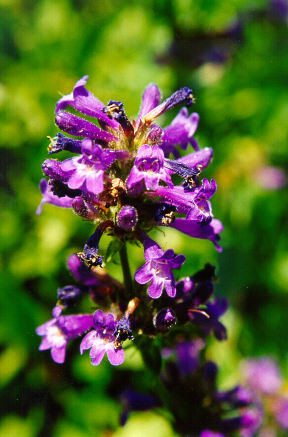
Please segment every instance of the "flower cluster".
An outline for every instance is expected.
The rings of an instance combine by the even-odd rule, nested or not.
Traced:
[[[261,427],[260,435],[263,436],[275,437],[288,431],[288,394],[284,379],[276,363],[273,359],[266,357],[255,359],[249,359],[244,362],[242,369],[244,378],[244,382],[248,389],[250,390],[257,401],[258,409],[263,414],[263,423]]]
[[[187,107],[195,102],[191,88],[182,88],[162,102],[158,87],[151,83],[144,92],[137,120],[128,120],[123,103],[111,100],[106,106],[85,88],[87,75],[77,82],[72,92],[59,100],[56,106],[56,124],[62,132],[53,137],[47,151],[51,156],[65,150],[74,155],[61,161],[52,157],[44,161],[42,168],[47,179],[42,179],[40,186],[43,197],[36,214],[40,214],[45,203],[71,209],[79,216],[91,222],[94,229],[80,251],[70,256],[67,264],[75,279],[75,283],[58,289],[56,304],[52,312],[53,318],[38,328],[37,333],[43,337],[39,350],[51,349],[52,359],[58,363],[64,363],[68,341],[81,337],[80,353],[90,350],[91,364],[98,366],[106,355],[112,365],[121,365],[124,360],[124,343],[129,339],[140,350],[145,364],[154,372],[160,375],[162,363],[176,350],[179,363],[171,371],[169,361],[162,376],[163,383],[167,390],[174,377],[182,387],[184,379],[196,386],[186,393],[188,397],[193,394],[197,385],[204,397],[205,384],[201,386],[198,375],[206,375],[211,401],[217,404],[217,421],[212,418],[212,429],[221,431],[226,426],[228,431],[241,428],[245,417],[239,416],[237,424],[220,419],[225,401],[237,407],[243,392],[220,394],[215,392],[212,363],[199,367],[198,355],[205,344],[205,338],[212,333],[219,340],[227,339],[226,329],[219,319],[227,310],[227,300],[213,297],[215,274],[215,268],[209,264],[196,273],[177,280],[173,272],[184,264],[185,256],[174,252],[172,248],[164,251],[148,234],[153,228],[170,227],[194,238],[210,240],[218,251],[222,250],[219,244],[222,223],[213,217],[211,199],[217,188],[215,181],[200,177],[211,161],[213,153],[211,148],[200,149],[194,135],[200,118],[195,112],[189,115]],[[130,409],[148,409],[151,402],[154,407],[161,405],[161,400],[149,395],[135,394],[128,386],[124,396],[125,405],[122,422],[126,420]],[[101,253],[101,239],[104,233],[111,237],[110,254],[119,252],[123,273],[123,284],[110,276],[106,269],[110,257]],[[143,247],[143,260],[132,278],[128,262],[127,245],[137,242]],[[69,307],[85,295],[89,295],[96,309],[95,314],[69,314]],[[155,122],[157,118],[177,105],[185,105],[168,127],[162,128]],[[170,406],[177,421],[178,412],[173,410],[177,389]],[[194,149],[184,156],[180,152],[190,145]]]
[[[192,341],[179,341],[173,348],[166,348],[162,350],[164,365],[161,374],[161,380],[163,384],[161,388],[161,393],[165,392],[165,403],[174,417],[176,431],[181,435],[207,437],[222,437],[234,435],[245,437],[253,437],[261,425],[262,417],[262,412],[257,403],[254,393],[248,388],[238,385],[227,391],[218,391],[217,386],[217,377],[218,369],[215,363],[211,361],[205,361],[203,352],[205,347],[205,342],[199,338]],[[146,393],[141,393],[129,388],[124,390],[121,396],[123,411],[121,418],[124,424],[130,412],[155,408],[164,405],[160,397]]]

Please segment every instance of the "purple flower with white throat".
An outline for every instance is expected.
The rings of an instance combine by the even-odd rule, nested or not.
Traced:
[[[129,175],[126,183],[128,190],[132,190],[134,194],[138,194],[146,188],[148,190],[156,190],[160,180],[164,181],[168,186],[173,186],[170,175],[166,168],[164,168],[164,153],[157,145],[151,146],[144,144],[139,149],[133,166]]]
[[[114,334],[117,323],[113,314],[109,313],[104,313],[100,310],[97,310],[94,314],[94,329],[87,334],[82,340],[80,347],[80,352],[82,355],[85,350],[90,349],[91,364],[96,365],[100,364],[106,352],[109,361],[113,365],[119,365],[123,363],[125,358],[123,349],[119,342],[115,345],[116,338]]]
[[[164,252],[159,245],[147,236],[145,236],[143,240],[145,259],[146,263],[135,272],[135,280],[140,284],[145,284],[151,281],[148,289],[148,293],[151,298],[155,299],[161,296],[164,286],[169,297],[174,298],[176,294],[176,284],[172,269],[176,268],[180,268],[185,261],[185,255],[179,255],[175,256],[174,252],[171,248]]]
[[[114,152],[110,150],[103,150],[100,145],[93,145],[92,141],[88,139],[82,141],[82,155],[70,158],[69,158],[61,163],[61,170],[69,175],[67,183],[68,187],[72,189],[81,189],[95,194],[102,193],[104,186],[104,174],[105,172],[115,160],[119,152]]]
[[[40,345],[39,350],[46,350],[51,349],[51,355],[53,360],[57,363],[61,364],[65,362],[66,348],[69,340],[79,337],[92,327],[93,323],[93,316],[91,315],[81,314],[83,315],[75,315],[61,316],[52,319],[37,328],[36,333],[41,336],[44,336]]]

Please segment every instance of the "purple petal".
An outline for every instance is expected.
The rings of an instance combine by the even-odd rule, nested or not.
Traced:
[[[102,170],[97,170],[99,171],[92,172],[92,171],[87,173],[86,178],[86,186],[88,191],[93,193],[95,194],[100,193],[102,192],[104,188],[104,184],[103,179],[104,171]]]
[[[135,274],[135,280],[140,284],[144,284],[150,281],[154,276],[154,274],[152,270],[151,269],[150,263],[146,263],[146,264],[138,269]]]
[[[143,117],[145,123],[150,123],[154,121],[158,117],[164,113],[180,103],[190,105],[195,102],[192,92],[190,88],[185,87],[175,92],[168,98],[163,102],[150,111]]]
[[[196,222],[192,220],[188,220],[179,218],[176,218],[174,223],[170,225],[172,227],[184,233],[185,234],[195,238],[205,239],[209,239],[213,242],[215,246],[217,251],[221,252],[222,248],[217,243],[218,238],[218,234],[223,231],[223,226],[221,222],[217,219],[213,219],[209,224],[205,225]]]
[[[107,344],[103,338],[99,338],[101,337],[97,335],[96,336],[90,351],[90,357],[93,358],[95,357],[104,351],[105,354],[107,348]]]
[[[159,298],[162,294],[164,286],[164,280],[154,276],[154,277],[148,289],[148,293],[151,298],[155,299]]]
[[[46,335],[47,332],[49,327],[55,324],[55,319],[53,319],[48,321],[36,328],[36,331],[37,335]]]
[[[90,116],[95,117],[100,120],[112,127],[118,127],[119,125],[116,121],[109,118],[102,110],[104,108],[104,104],[99,100],[85,88],[88,77],[89,76],[85,76],[76,82],[72,93],[62,97],[57,103],[55,112],[57,113],[61,110],[65,109],[69,105],[86,115]]]
[[[39,347],[39,351],[47,350],[50,349],[52,345],[50,341],[48,340],[46,336],[44,337],[43,338]]]
[[[143,240],[142,245],[143,243],[145,255],[145,259],[146,261],[150,261],[151,259],[155,259],[160,258],[163,256],[164,252],[156,242],[150,238],[145,234]]]
[[[105,349],[103,349],[99,351],[91,360],[91,364],[95,366],[99,365],[101,362],[105,354]]]
[[[52,358],[55,362],[59,364],[63,364],[65,360],[66,350],[67,343],[63,346],[59,347],[53,347],[51,350],[51,354]]]
[[[159,105],[161,97],[161,94],[159,89],[156,84],[150,83],[146,88],[143,94],[142,99],[142,103],[136,124],[138,126],[140,122],[141,118],[142,118],[149,112],[157,106]]]
[[[55,121],[60,129],[72,135],[83,137],[88,137],[94,139],[98,139],[108,141],[112,141],[116,138],[111,134],[107,132],[102,130],[90,122],[83,119],[70,113],[63,111],[61,111],[56,114]]]
[[[183,163],[191,167],[197,167],[202,166],[200,167],[205,168],[208,166],[212,159],[213,155],[213,149],[206,147],[208,148],[205,148],[187,155],[179,159],[178,161]]]
[[[174,298],[176,294],[176,286],[174,278],[172,279],[174,280],[166,280],[165,283],[165,289],[169,297]]]
[[[121,348],[115,350],[114,346],[112,344],[107,351],[107,356],[111,364],[116,366],[120,365],[124,362],[125,358],[124,350]]]
[[[69,179],[67,184],[70,189],[76,189],[81,188],[86,179],[86,176],[84,172],[81,173],[80,171],[75,171]]]
[[[94,323],[96,325],[102,325],[104,321],[104,314],[102,310],[98,309],[99,310],[96,310],[93,317]]]
[[[81,356],[84,352],[84,351],[92,347],[94,341],[96,336],[96,332],[94,329],[87,334],[86,335],[82,340],[80,346],[80,350]]]

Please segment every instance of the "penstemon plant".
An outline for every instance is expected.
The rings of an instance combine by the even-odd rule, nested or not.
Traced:
[[[168,410],[175,430],[186,435],[207,437],[229,435],[253,436],[260,423],[259,411],[253,403],[253,396],[242,387],[238,386],[227,392],[218,392],[216,384],[217,367],[215,363],[205,360],[205,340],[211,333],[219,340],[226,339],[226,329],[219,319],[227,310],[227,300],[213,297],[215,268],[208,264],[201,270],[176,282],[173,272],[185,263],[185,255],[174,253],[173,249],[164,250],[149,236],[149,232],[158,227],[170,227],[194,238],[209,239],[220,252],[219,235],[223,229],[221,222],[213,217],[210,200],[217,188],[214,180],[202,179],[201,174],[211,161],[213,153],[211,148],[200,149],[194,137],[200,116],[194,112],[189,115],[187,107],[195,103],[191,88],[182,88],[161,103],[160,91],[155,84],[148,85],[144,92],[137,121],[128,119],[122,103],[112,100],[105,105],[86,89],[87,75],[76,83],[72,92],[58,100],[56,107],[56,125],[69,136],[59,133],[51,141],[47,151],[50,155],[66,150],[75,155],[61,162],[56,159],[46,159],[41,167],[48,180],[42,179],[40,186],[43,197],[36,214],[40,214],[45,203],[71,209],[79,216],[91,222],[95,230],[79,252],[70,256],[67,263],[76,280],[76,285],[68,285],[58,290],[56,304],[52,311],[53,318],[37,328],[37,334],[43,337],[39,350],[51,350],[52,359],[61,365],[65,360],[67,343],[81,336],[80,353],[90,350],[91,365],[98,366],[106,354],[111,364],[117,366],[124,362],[127,340],[134,343],[142,355],[147,370],[157,378],[157,387],[152,394],[136,392],[129,386],[122,393],[123,412],[120,423],[125,424],[130,411],[159,407],[159,411]],[[105,233],[112,239],[107,251],[110,255],[119,252],[123,275],[123,284],[110,276],[105,268],[110,256],[101,256],[101,237]],[[143,265],[131,276],[127,247],[135,242],[143,246],[144,254]],[[88,294],[97,309],[93,314],[67,314],[70,306]],[[157,118],[177,105],[185,105],[169,126],[162,128],[155,122]],[[186,150],[189,144],[195,149],[182,158],[177,147]],[[67,111],[68,106],[83,117]],[[98,121],[98,126],[84,117]]]

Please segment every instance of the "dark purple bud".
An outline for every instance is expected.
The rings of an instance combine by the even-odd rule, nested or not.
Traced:
[[[122,207],[117,217],[117,225],[121,228],[125,230],[129,230],[133,229],[136,225],[138,221],[138,215],[137,210],[132,206],[128,205]]]
[[[82,197],[77,197],[73,200],[72,205],[72,207],[75,213],[81,217],[82,217],[89,220],[93,220],[97,217],[98,213],[97,209],[88,204]]]
[[[110,100],[106,106],[102,109],[103,112],[108,115],[109,118],[114,119],[120,124],[124,131],[126,135],[128,135],[134,133],[134,130],[132,125],[128,119],[124,109],[124,106],[122,102],[118,102],[113,100]]]
[[[195,102],[195,98],[194,98],[192,90],[189,88],[185,87],[173,93],[169,98],[167,98],[164,102],[153,109],[143,117],[143,121],[148,124],[152,122],[159,116],[166,112],[168,110],[181,103],[185,104],[189,106]]]
[[[84,292],[84,288],[81,288],[77,286],[72,285],[68,285],[64,287],[57,290],[57,296],[59,300],[60,298],[61,303],[67,304],[78,297]]]
[[[48,147],[48,154],[52,154],[65,150],[69,151],[73,153],[81,153],[81,145],[82,141],[71,138],[65,137],[62,133],[58,133],[55,138],[52,138],[48,137],[51,141],[50,145]]]
[[[156,222],[160,224],[165,226],[169,226],[171,224],[175,221],[175,215],[176,207],[165,203],[161,203],[156,206],[156,209],[154,214],[154,218]]]
[[[215,271],[216,267],[208,263],[206,263],[205,268],[201,270],[197,272],[197,273],[193,275],[193,278],[195,282],[204,282],[204,281],[216,279]]]
[[[114,343],[115,349],[121,347],[123,342],[128,339],[133,340],[134,340],[134,337],[131,329],[131,325],[129,317],[123,317],[123,318],[119,320],[115,328],[114,334],[115,338],[115,342]]]
[[[205,377],[209,382],[214,383],[216,382],[217,372],[218,374],[218,368],[216,364],[212,361],[207,361],[209,362],[206,362],[203,369]]]
[[[147,394],[136,392],[128,388],[121,394],[121,403],[123,407],[123,413],[122,411],[120,422],[123,427],[127,420],[129,413],[133,411],[146,411],[152,409],[161,405],[161,402],[155,397]]]
[[[177,323],[177,320],[175,314],[172,309],[168,308],[164,308],[159,311],[153,318],[153,323],[156,329],[163,332],[167,331]]]

